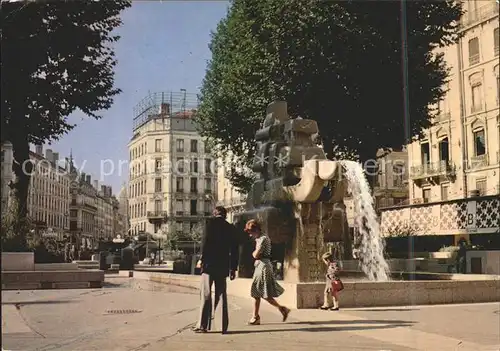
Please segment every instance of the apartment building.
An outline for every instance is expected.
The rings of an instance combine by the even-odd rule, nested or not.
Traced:
[[[74,166],[72,154],[68,160],[68,167],[71,180],[70,186],[71,200],[69,208],[69,229],[72,241],[84,246],[91,248],[97,247],[98,241],[108,241],[114,238],[119,234],[124,235],[123,229],[116,223],[120,223],[118,212],[118,200],[113,196],[111,187],[102,184],[99,191],[99,185],[97,180],[92,181],[92,176],[83,172],[78,172]]]
[[[424,133],[425,137],[407,146],[410,169],[409,178],[409,200],[415,207],[411,216],[413,222],[420,221],[427,224],[417,225],[415,232],[421,234],[454,235],[456,239],[479,233],[485,234],[498,232],[499,204],[498,200],[500,176],[499,153],[500,146],[499,95],[499,8],[497,0],[482,1],[472,0],[464,4],[466,12],[461,21],[462,37],[457,44],[441,49],[451,70],[446,95],[439,104],[434,120],[434,125]],[[385,228],[394,225],[395,218],[407,218],[411,211],[405,215],[394,210],[385,213],[386,221]]]
[[[227,177],[227,173],[231,162],[231,158],[227,158],[218,160],[217,176],[217,184],[218,192],[217,205],[224,206],[227,211],[227,218],[228,222],[233,223],[234,215],[236,213],[244,211],[246,204],[246,195],[239,192],[231,183]]]
[[[406,204],[408,203],[408,175],[407,171],[408,159],[408,155],[406,148],[400,151],[394,150],[387,154],[387,153],[382,150],[378,150],[377,154],[377,165],[378,173],[375,178],[373,192],[375,207],[377,209],[399,205]]]
[[[33,165],[28,193],[28,215],[31,219],[37,231],[43,235],[50,235],[62,239],[69,229],[69,222],[68,215],[70,196],[70,178],[65,168],[59,165],[59,153],[54,152],[50,149],[45,150],[44,156],[42,146],[36,146],[35,152],[30,151],[30,159]],[[12,171],[13,153],[12,146],[9,142],[2,145],[2,211],[4,211],[8,203],[9,195],[9,182],[13,180],[14,176]]]
[[[197,132],[193,117],[196,113],[197,99],[195,95],[182,91],[178,93],[153,93],[138,104],[134,112],[134,134],[128,146],[130,155],[130,168],[128,200],[131,233],[146,232],[152,234],[175,232],[187,236],[205,218],[211,214],[216,197],[216,173],[213,160],[209,149]]]
[[[12,145],[10,142],[6,142],[1,145],[1,209],[2,216],[7,209],[8,205],[10,190],[9,184],[13,179],[12,165],[13,161],[13,154]]]

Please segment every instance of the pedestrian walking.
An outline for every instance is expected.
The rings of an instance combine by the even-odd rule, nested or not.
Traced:
[[[284,290],[277,282],[273,271],[273,267],[271,263],[271,240],[266,234],[262,233],[260,223],[255,220],[251,220],[246,223],[245,231],[256,241],[256,247],[252,254],[255,260],[255,267],[251,289],[251,296],[254,300],[253,316],[248,323],[250,325],[259,325],[261,320],[259,314],[261,298],[265,300],[280,311],[284,322],[286,321],[290,312],[290,309],[279,304],[275,299],[283,294]]]
[[[201,284],[200,288],[201,302],[199,318],[193,331],[197,333],[204,333],[211,329],[212,307],[211,289],[213,284],[215,284],[215,296],[214,311],[222,297],[222,334],[227,332],[229,323],[226,280],[228,276],[234,281],[238,265],[239,247],[238,235],[235,227],[226,221],[227,212],[223,206],[217,206],[214,211],[214,217],[207,220],[204,234],[202,239],[201,248],[201,257],[197,265],[201,270]]]

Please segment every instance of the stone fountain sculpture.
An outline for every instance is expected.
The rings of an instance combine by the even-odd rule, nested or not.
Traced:
[[[327,160],[323,149],[314,142],[318,132],[317,121],[298,118],[292,119],[288,114],[286,101],[277,101],[268,106],[265,120],[255,136],[258,146],[252,168],[260,177],[253,185],[247,199],[247,211],[235,216],[235,222],[240,225],[253,217],[262,223],[263,229],[270,237],[273,243],[285,243],[284,272],[284,282],[296,283],[320,281],[324,279],[324,266],[321,262],[321,255],[326,251],[325,242],[344,242],[344,258],[350,259],[352,254],[350,237],[343,200],[347,184],[342,178],[342,167],[339,162]],[[242,267],[240,267],[240,277],[248,277],[251,273],[249,257],[251,249],[242,251]]]

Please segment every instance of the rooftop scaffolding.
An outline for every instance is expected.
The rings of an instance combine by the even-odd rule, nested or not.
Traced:
[[[187,91],[182,89],[178,92],[173,92],[169,91],[165,92],[159,92],[151,93],[140,101],[133,109],[133,129],[134,131],[152,119],[161,118],[179,117],[190,118],[198,108],[198,102],[199,102],[197,94],[185,92]]]

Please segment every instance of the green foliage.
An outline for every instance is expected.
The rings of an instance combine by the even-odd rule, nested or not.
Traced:
[[[120,12],[130,6],[129,0],[106,1],[94,1],[82,0],[66,2],[1,2],[1,81],[2,97],[1,142],[10,141],[13,146],[14,161],[13,168],[16,178],[12,185],[13,195],[17,200],[19,218],[24,218],[28,212],[26,207],[29,183],[29,172],[23,170],[23,164],[29,161],[29,143],[39,144],[54,141],[76,126],[68,122],[67,116],[77,110],[90,117],[99,118],[98,112],[109,108],[113,102],[113,97],[121,91],[113,87],[115,59],[112,45],[120,38],[111,32],[121,24]]]
[[[418,136],[430,123],[431,105],[439,101],[445,93],[442,88],[448,74],[442,55],[430,53],[436,48],[454,43],[458,37],[458,21],[462,13],[461,3],[455,1],[425,2],[407,2],[407,60],[403,59],[401,28],[401,2],[285,0],[234,0],[225,19],[221,21],[212,37],[210,47],[212,54],[200,94],[201,105],[197,117],[201,134],[220,146],[216,149],[218,156],[234,155],[241,164],[248,166],[255,152],[254,134],[264,119],[266,106],[274,100],[287,100],[291,116],[314,119],[318,122],[325,149],[330,159],[355,154],[362,160],[372,159],[379,148],[398,148],[407,142],[409,136]],[[243,190],[248,190],[252,180],[237,166],[228,172],[232,183]],[[403,88],[406,84],[402,72],[408,70],[409,111],[405,106]]]
[[[17,206],[8,206],[2,216],[0,226],[0,235],[2,252],[25,252],[30,251],[31,244],[27,239],[33,228],[32,222],[29,217],[19,217],[16,212]]]

